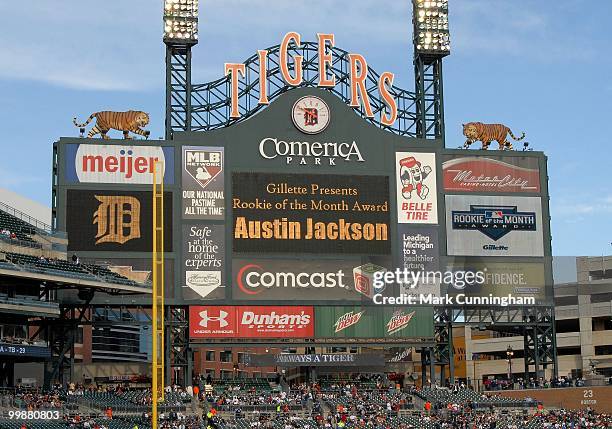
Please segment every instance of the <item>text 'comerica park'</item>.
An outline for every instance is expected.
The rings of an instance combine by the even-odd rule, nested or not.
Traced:
[[[328,165],[335,165],[336,158],[340,158],[346,161],[350,161],[365,162],[355,141],[349,142],[326,142],[286,141],[270,137],[261,140],[259,147],[259,151],[261,156],[266,159],[274,159],[280,156],[284,156],[287,164],[291,164],[296,157],[299,164],[306,165],[308,158],[314,158],[314,165],[321,165],[321,159],[327,159]]]

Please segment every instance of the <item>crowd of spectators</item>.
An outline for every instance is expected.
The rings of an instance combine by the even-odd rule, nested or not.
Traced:
[[[471,389],[461,382],[449,387],[430,386],[423,389],[396,389],[394,385],[381,378],[376,379],[294,384],[290,391],[265,390],[246,385],[227,385],[223,390],[200,392],[175,386],[166,387],[166,396],[178,401],[191,400],[193,393],[205,401],[202,408],[160,410],[160,428],[169,429],[412,429],[420,428],[437,429],[516,429],[549,428],[579,429],[588,428],[612,428],[612,416],[595,412],[588,408],[580,411],[560,410],[545,410],[543,406],[534,402],[531,408],[507,410],[489,403],[486,407],[478,407],[470,400],[463,401],[461,393]],[[65,388],[57,386],[51,391],[44,393],[23,389],[15,389],[14,396],[26,410],[50,410],[62,408],[66,397],[84,395],[89,392],[113,394],[125,398],[141,398],[143,405],[150,405],[151,395],[150,390],[133,388],[128,384],[89,386],[72,383]],[[117,417],[107,411],[98,416],[86,416],[67,412],[61,416],[67,429],[107,429],[115,427],[108,420],[124,419],[131,429],[150,429],[152,417],[148,411],[129,417]],[[398,413],[403,408],[412,408],[414,398],[422,397],[427,392],[440,400],[427,400],[422,408],[406,413]],[[487,392],[480,394],[483,400],[490,400],[496,396]],[[252,407],[246,413],[241,410],[248,406]],[[217,410],[223,410],[223,416],[217,414]]]
[[[527,380],[520,378],[515,380],[501,379],[485,379],[483,382],[484,388],[489,391],[496,390],[508,390],[517,389],[519,390],[528,389],[557,388],[578,387],[582,387],[586,384],[583,378],[579,378],[573,379],[569,377],[554,377],[549,380],[542,377],[536,378],[531,377]]]
[[[35,389],[19,386],[13,390],[0,393],[0,406],[11,408],[17,408],[29,411],[40,410],[47,410],[60,409],[64,403],[64,396],[61,390],[55,389],[45,392],[41,392]]]
[[[17,238],[16,233],[11,231],[10,230],[6,228],[2,228],[0,231],[0,237],[5,239],[16,240]]]

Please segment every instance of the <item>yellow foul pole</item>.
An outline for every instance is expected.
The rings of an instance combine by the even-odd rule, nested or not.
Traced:
[[[163,219],[164,207],[163,193],[164,189],[164,165],[162,161],[155,161],[153,168],[153,232],[152,267],[152,282],[153,288],[152,293],[152,372],[152,429],[158,429],[158,401],[164,401],[164,282],[164,223]]]

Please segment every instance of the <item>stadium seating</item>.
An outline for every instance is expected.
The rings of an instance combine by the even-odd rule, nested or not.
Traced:
[[[516,400],[498,396],[488,396],[469,389],[460,389],[455,392],[449,389],[425,388],[414,393],[424,400],[428,400],[433,403],[464,403],[471,401],[475,407],[487,407],[491,405],[503,407],[521,407],[525,405],[525,401]]]
[[[106,267],[98,265],[92,264],[81,264],[82,267],[87,270],[94,275],[103,279],[104,281],[112,283],[128,285],[137,285],[138,283],[112,271]]]
[[[69,261],[57,259],[47,259],[29,255],[7,252],[5,255],[6,261],[2,261],[0,267],[7,269],[15,269],[19,267],[28,271],[82,279],[86,280],[134,286],[143,286],[138,283],[125,277],[113,272],[105,267],[92,264],[77,264]]]
[[[29,271],[35,271],[64,276],[75,277],[91,280],[98,280],[94,275],[78,264],[74,264],[68,261],[56,259],[49,259],[39,258],[34,256],[14,253],[6,253],[6,259],[17,265],[27,266]]]
[[[43,234],[44,232],[21,219],[9,213],[4,210],[0,209],[0,230],[6,229],[15,234],[16,238],[21,241],[35,244],[36,242],[30,236],[39,233]],[[4,238],[1,235],[0,238]]]
[[[219,394],[224,392],[231,388],[239,387],[241,391],[246,391],[254,389],[257,392],[265,393],[266,392],[270,392],[271,388],[269,383],[266,379],[256,378],[254,379],[238,379],[234,380],[230,379],[219,379],[212,382],[215,393]],[[203,390],[204,385],[200,386],[201,390]]]
[[[18,420],[0,419],[0,429],[21,429],[22,424],[26,424],[27,429],[67,429],[66,423],[61,420]],[[131,427],[125,429],[133,429]]]

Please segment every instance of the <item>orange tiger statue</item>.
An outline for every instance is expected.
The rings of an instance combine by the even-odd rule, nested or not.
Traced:
[[[149,114],[141,111],[129,111],[124,112],[102,111],[91,114],[85,123],[81,124],[76,122],[76,116],[73,120],[74,125],[82,129],[81,132],[84,133],[84,127],[88,125],[95,116],[96,122],[86,137],[91,138],[99,133],[103,139],[109,139],[107,132],[111,129],[115,129],[123,132],[124,139],[131,139],[129,132],[141,135],[148,139],[150,132],[140,128],[146,126],[149,122]]]
[[[487,150],[492,141],[497,141],[499,145],[499,150],[513,150],[512,142],[507,141],[506,138],[508,134],[516,141],[522,140],[525,136],[524,131],[519,138],[515,137],[509,127],[502,124],[486,124],[479,122],[471,122],[463,124],[463,134],[467,139],[463,146],[466,150],[470,145],[476,141],[482,141],[482,150]]]

